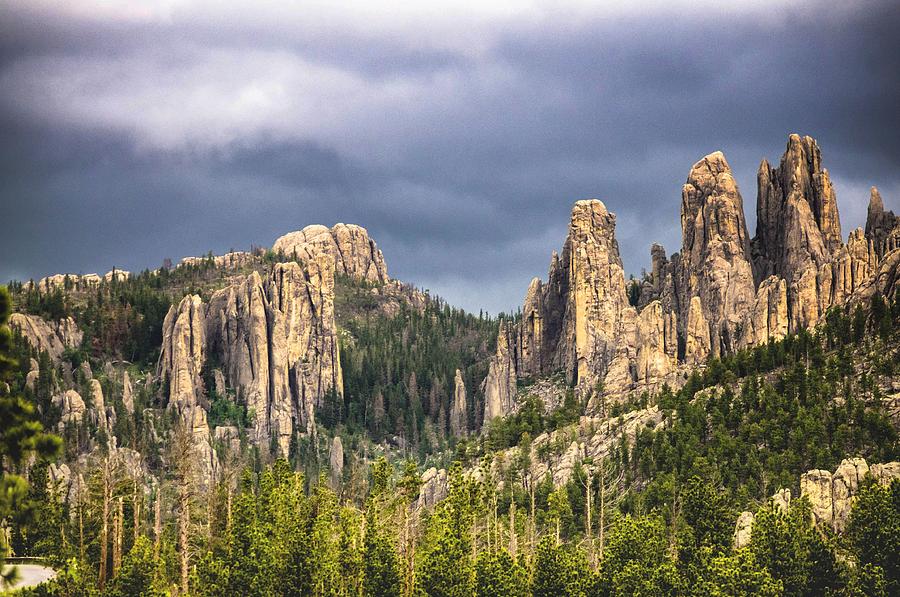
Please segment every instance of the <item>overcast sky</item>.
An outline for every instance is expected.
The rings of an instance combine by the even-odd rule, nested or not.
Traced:
[[[551,254],[564,240],[571,204],[581,198],[600,197],[618,216],[617,233],[627,272],[636,274],[649,265],[649,245],[661,241],[670,254],[680,248],[680,189],[693,162],[714,150],[723,149],[738,178],[752,235],[755,225],[756,171],[763,156],[777,163],[790,132],[815,136],[835,183],[844,233],[864,223],[869,186],[878,185],[889,209],[900,207],[900,9],[899,2],[645,1],[637,8],[601,8],[578,2],[299,2],[195,0],[0,0],[0,280],[36,278],[59,272],[105,272],[114,266],[136,271],[170,258],[271,245],[277,236],[310,224],[358,223],[366,227],[383,250],[391,275],[432,290],[457,305],[494,312],[518,307],[532,276],[545,277]]]

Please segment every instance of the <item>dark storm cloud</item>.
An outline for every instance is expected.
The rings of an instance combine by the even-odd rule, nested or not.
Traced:
[[[656,12],[604,14],[572,7],[570,13],[420,15],[283,15],[259,10],[153,15],[138,10],[94,15],[88,0],[77,14],[12,5],[0,21],[0,196],[8,221],[0,245],[0,279],[38,277],[60,271],[83,272],[154,267],[163,259],[270,244],[280,234],[312,223],[357,222],[367,227],[384,251],[392,274],[421,285],[471,309],[509,309],[519,304],[530,277],[545,276],[551,252],[562,244],[572,202],[598,196],[619,216],[617,232],[627,271],[637,274],[648,262],[649,243],[660,240],[671,253],[679,248],[680,188],[692,163],[713,150],[724,149],[740,183],[749,222],[755,221],[755,172],[762,156],[777,162],[790,131],[817,136],[837,188],[845,233],[863,222],[868,185],[877,184],[890,208],[900,201],[900,128],[896,113],[900,100],[900,15],[894,2],[865,2],[850,8],[815,2],[729,14],[679,4]]]

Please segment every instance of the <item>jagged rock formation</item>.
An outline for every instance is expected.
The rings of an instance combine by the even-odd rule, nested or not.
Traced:
[[[900,216],[895,216],[892,211],[885,211],[881,196],[877,188],[873,186],[870,191],[870,201],[868,207],[865,231],[865,237],[872,241],[875,254],[880,260],[888,253],[900,247],[900,232],[898,228],[900,224]]]
[[[217,256],[196,257],[194,256],[182,258],[178,265],[179,267],[186,266],[199,266],[210,262],[215,268],[237,269],[241,267],[255,263],[259,259],[250,252],[236,251],[234,252],[229,252],[223,255]]]
[[[80,394],[73,390],[67,390],[53,397],[52,401],[55,407],[59,408],[60,412],[60,421],[58,425],[58,429],[61,433],[67,425],[78,425],[84,420],[86,411],[86,406]]]
[[[134,405],[133,388],[128,371],[127,370],[123,372],[123,378],[122,382],[123,388],[122,399],[126,412],[130,415],[134,415]]]
[[[757,281],[771,275],[778,275],[791,282],[801,277],[809,265],[819,267],[828,262],[831,253],[841,246],[842,238],[836,200],[828,172],[822,169],[820,151],[814,139],[793,134],[789,137],[787,148],[778,168],[772,168],[766,160],[762,161],[758,174],[757,232],[753,242]]]
[[[360,280],[375,283],[383,283],[388,281],[387,268],[382,254],[365,229],[359,226],[339,223],[330,229],[321,225],[310,225],[299,231],[287,234],[277,239],[273,246],[273,250],[289,256],[296,256],[297,260],[307,262],[314,260],[317,256],[323,254],[328,255],[333,259],[335,272]]]
[[[851,458],[843,460],[834,473],[824,470],[816,469],[800,475],[800,497],[806,497],[810,503],[814,522],[840,533],[845,531],[852,510],[853,500],[865,478],[869,475],[878,483],[888,485],[895,479],[900,479],[900,462],[893,462],[869,466],[864,458]],[[737,550],[749,543],[755,517],[752,512],[745,511],[740,514],[737,522],[734,537],[734,546]],[[775,507],[787,511],[790,507],[792,495],[790,489],[780,489],[771,497]]]
[[[679,292],[680,320],[685,321],[689,346],[686,352],[693,362],[701,362],[710,352],[715,356],[735,349],[741,332],[742,321],[747,311],[754,303],[756,294],[750,260],[750,243],[743,212],[743,202],[730,168],[722,152],[716,152],[695,163],[682,190],[681,220],[683,235]]]
[[[205,394],[201,372],[210,360],[221,365],[222,377],[254,415],[250,438],[253,443],[267,449],[273,442],[279,455],[287,456],[292,435],[301,430],[314,431],[314,409],[330,390],[343,394],[343,387],[333,306],[334,290],[333,262],[330,255],[321,254],[308,263],[277,263],[265,278],[255,271],[238,283],[215,293],[205,305],[197,295],[187,297],[171,309],[165,320],[163,345],[158,374],[169,383],[169,404],[191,423],[199,442],[209,446],[209,432],[206,428]]]
[[[332,441],[330,456],[331,482],[332,487],[335,491],[339,491],[342,483],[344,463],[344,452],[341,437],[336,435]]]
[[[466,390],[461,371],[458,368],[455,373],[453,398],[449,424],[451,433],[456,436],[461,436],[465,434],[467,430],[467,405]]]
[[[71,317],[54,322],[48,322],[38,316],[19,313],[13,313],[9,319],[10,326],[18,330],[21,335],[26,339],[33,348],[40,351],[46,351],[54,362],[59,362],[66,348],[76,348],[82,343],[83,334]]]
[[[92,424],[97,428],[106,431],[110,428],[110,423],[101,384],[96,378],[89,381],[90,389],[90,405],[91,407],[89,412]],[[115,416],[113,411],[112,416]]]
[[[516,362],[513,354],[510,349],[510,339],[506,322],[501,319],[496,352],[490,361],[488,373],[482,385],[482,392],[484,396],[484,419],[485,424],[495,417],[505,416],[511,412],[515,405],[516,381]]]
[[[431,467],[422,475],[419,496],[415,506],[419,509],[426,508],[433,508],[435,504],[444,499],[449,493],[448,475],[445,469],[438,469]]]
[[[844,531],[851,511],[853,498],[868,473],[877,481],[886,485],[896,478],[900,478],[900,463],[877,464],[870,467],[863,458],[844,459],[834,473],[822,470],[812,470],[801,476],[800,485],[801,494],[809,498],[816,522],[829,527],[839,533]]]
[[[37,283],[29,282],[29,287],[35,287],[40,292],[49,293],[57,290],[70,291],[81,291],[96,287],[103,281],[109,283],[113,281],[124,281],[131,277],[131,273],[125,270],[114,269],[101,276],[95,273],[85,274],[57,274],[41,278]]]
[[[594,394],[600,381],[607,396],[616,399],[631,392],[658,388],[662,383],[680,383],[679,369],[703,364],[707,358],[779,338],[812,325],[832,306],[868,300],[876,291],[890,297],[900,286],[900,218],[884,210],[880,195],[873,189],[866,230],[855,229],[843,245],[835,194],[827,171],[822,168],[820,150],[814,139],[791,134],[779,166],[773,169],[764,159],[758,174],[757,233],[751,241],[746,228],[742,198],[723,153],[711,153],[693,165],[681,192],[682,251],[668,258],[658,243],[651,247],[651,273],[641,281],[629,305],[615,234],[615,218],[599,200],[576,202],[561,257],[553,253],[547,283],[535,278],[528,287],[520,323],[501,326],[497,351],[485,382],[485,420],[516,410],[514,377],[539,377],[562,369],[581,394]],[[592,400],[588,406],[595,408],[602,401]]]

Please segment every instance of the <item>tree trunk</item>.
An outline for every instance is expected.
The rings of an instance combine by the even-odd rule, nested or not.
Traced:
[[[591,516],[592,514],[592,475],[591,471],[588,471],[586,490],[586,534],[588,542],[589,562],[592,568],[596,568],[596,562],[595,558]]]
[[[109,467],[109,461],[107,457],[103,465],[103,475],[102,482],[103,486],[102,507],[102,517],[100,537],[100,557],[98,577],[98,583],[101,591],[104,589],[107,578],[109,531],[108,525],[111,494]]]
[[[232,491],[231,486],[229,481],[226,496],[226,536],[230,536],[232,521]]]
[[[113,547],[111,577],[115,577],[121,566],[122,560],[123,541],[124,513],[123,498],[119,497],[117,501],[117,509],[114,518]]]
[[[509,552],[513,559],[516,559],[517,549],[517,537],[515,525],[516,515],[516,506],[515,501],[511,501],[509,513]]]
[[[179,537],[180,575],[182,592],[187,595],[188,589],[189,565],[189,526],[190,522],[189,499],[189,493],[186,485],[180,488]]]
[[[160,549],[162,529],[161,512],[161,488],[158,488],[156,498],[154,504],[154,561],[158,563],[160,555]]]
[[[134,480],[133,507],[133,542],[137,542],[138,538],[139,538],[141,513],[139,488],[137,479]]]

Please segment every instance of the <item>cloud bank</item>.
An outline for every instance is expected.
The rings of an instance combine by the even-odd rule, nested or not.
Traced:
[[[0,3],[0,196],[7,224],[0,238],[0,279],[38,277],[52,273],[154,268],[164,259],[269,244],[279,235],[311,223],[353,222],[366,226],[384,251],[392,275],[430,289],[469,309],[508,310],[519,304],[531,277],[545,275],[551,252],[562,244],[572,202],[596,196],[618,215],[618,236],[627,271],[637,275],[648,264],[651,241],[678,250],[680,190],[691,164],[713,150],[724,150],[740,184],[751,230],[755,221],[756,169],[761,158],[778,159],[790,131],[816,136],[836,186],[845,234],[864,222],[869,185],[878,185],[890,209],[900,204],[900,37],[900,9],[895,2],[855,2],[836,7],[826,2],[645,2],[636,7],[600,8],[588,2],[395,3],[271,2],[35,0]]]

